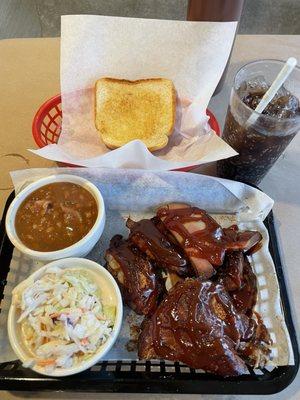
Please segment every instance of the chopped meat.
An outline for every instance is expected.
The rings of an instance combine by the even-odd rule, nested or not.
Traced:
[[[158,304],[159,298],[162,292],[162,282],[160,277],[153,267],[150,261],[131,243],[127,240],[122,239],[122,235],[115,235],[110,242],[110,246],[105,255],[108,264],[108,269],[116,279],[121,290],[125,303],[133,309],[137,314],[149,315],[154,312]]]
[[[224,376],[233,376],[247,373],[246,361],[252,359],[252,364],[257,354],[261,352],[261,347],[266,346],[264,334],[259,338],[259,344],[256,338],[259,331],[263,332],[263,328],[245,315],[238,312],[235,308],[228,294],[222,285],[208,281],[202,282],[198,279],[185,279],[185,281],[178,283],[172,288],[167,296],[161,303],[151,318],[143,324],[142,332],[139,338],[139,357],[147,359],[152,358],[157,358],[183,362],[192,368],[199,368],[212,373]]]
[[[152,260],[155,261],[156,266],[176,273],[185,277],[188,273],[188,264],[186,260],[170,242],[166,236],[156,227],[152,220],[144,219],[137,222],[132,221],[129,217],[126,224],[130,231],[129,239],[144,253]]]

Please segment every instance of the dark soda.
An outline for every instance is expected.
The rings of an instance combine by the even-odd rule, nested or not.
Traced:
[[[286,148],[296,134],[299,129],[299,122],[295,124],[295,119],[300,118],[300,114],[299,99],[282,87],[273,99],[254,123],[248,126],[244,118],[239,118],[239,108],[235,106],[239,100],[237,98],[232,102],[228,109],[222,138],[239,153],[239,155],[228,159],[218,161],[217,166],[218,175],[225,178],[232,179],[256,185],[260,182]],[[259,77],[250,82],[242,82],[235,94],[245,105],[254,110],[269,87],[264,81],[264,79]]]

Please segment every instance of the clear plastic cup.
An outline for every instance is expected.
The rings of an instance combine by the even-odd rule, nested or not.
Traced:
[[[236,180],[256,185],[261,181],[300,129],[300,109],[299,105],[300,93],[300,68],[296,67],[292,72],[269,107],[261,114],[254,111],[250,106],[254,108],[258,103],[257,98],[261,98],[263,94],[272,83],[283,66],[285,62],[277,60],[260,60],[245,65],[236,74],[232,90],[224,128],[222,138],[240,154],[228,159],[218,161],[217,166],[218,176],[226,178]],[[253,112],[258,118],[250,125],[246,124]]]

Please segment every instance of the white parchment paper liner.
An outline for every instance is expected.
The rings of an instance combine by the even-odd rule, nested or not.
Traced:
[[[120,168],[136,168],[165,170],[206,163],[238,154],[212,131],[207,123],[206,108],[225,67],[232,45],[236,28],[236,22],[192,22],[82,15],[62,16],[61,35],[61,83],[63,119],[62,130],[58,144],[49,145],[33,152],[48,159],[82,166]],[[111,151],[104,145],[94,123],[94,86],[96,80],[104,76],[134,80],[143,78],[164,77],[173,80],[179,97],[175,130],[166,148],[151,154],[140,140],[133,141],[119,149]],[[54,122],[50,129],[56,129]]]
[[[31,169],[16,171],[11,174],[15,188],[17,192],[36,179],[53,174],[67,173],[82,176],[92,181],[100,189],[105,201],[107,213],[107,220],[104,232],[99,242],[88,256],[91,260],[104,264],[103,255],[113,234],[119,233],[126,236],[128,232],[125,226],[125,219],[129,214],[134,219],[153,216],[155,208],[160,204],[172,201],[189,202],[207,210],[225,227],[237,221],[241,229],[257,229],[263,234],[263,247],[250,258],[258,279],[258,299],[256,309],[262,316],[265,323],[269,329],[274,343],[272,350],[273,360],[271,366],[293,364],[293,355],[290,340],[283,316],[276,273],[272,259],[268,250],[268,232],[262,222],[273,206],[273,201],[265,194],[249,186],[239,183],[201,175],[176,172],[159,172],[136,170],[53,168],[51,169]],[[0,362],[14,360],[15,356],[8,342],[6,327],[7,314],[11,299],[11,289],[43,264],[30,260],[14,249],[13,257],[1,307],[2,311],[0,315]],[[125,308],[125,316],[121,333],[117,342],[106,358],[107,360],[126,359],[136,359],[136,352],[127,352],[126,345],[130,338],[129,320],[134,320],[134,313]]]

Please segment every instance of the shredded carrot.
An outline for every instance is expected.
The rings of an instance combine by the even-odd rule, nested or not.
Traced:
[[[47,366],[55,364],[55,360],[53,359],[46,359],[42,360],[39,360],[37,364],[40,366]]]
[[[87,338],[84,338],[79,342],[83,345],[87,345],[89,342]]]
[[[67,316],[71,313],[67,312],[55,312],[57,313],[53,313],[49,315],[51,319],[52,317],[52,319],[55,318],[56,318],[62,315],[66,315]]]

